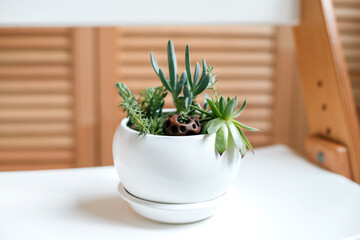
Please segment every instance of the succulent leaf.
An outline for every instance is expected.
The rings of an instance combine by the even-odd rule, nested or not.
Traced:
[[[236,99],[233,99],[228,102],[227,103],[225,108],[222,114],[222,118],[226,120],[229,120],[233,114],[236,109],[237,103]]]
[[[190,88],[188,84],[186,83],[183,90],[184,97],[190,97]]]
[[[150,51],[150,56],[152,65],[155,72],[159,77],[159,68],[156,60],[153,53],[151,52]]]
[[[240,127],[241,127],[249,131],[259,131],[259,129],[247,126],[235,120],[233,120],[233,123],[239,126]]]
[[[185,97],[184,104],[185,105],[185,109],[187,109],[189,105],[189,97]]]
[[[119,82],[115,84],[116,87],[119,91],[119,95],[124,99],[131,98],[131,97],[135,98],[135,96],[124,83],[121,83]]]
[[[194,93],[190,92],[189,103],[189,105],[191,105],[193,100],[193,94]]]
[[[214,119],[209,121],[203,126],[202,125],[201,133],[203,134],[207,134],[208,133],[207,130],[208,128],[211,124]]]
[[[204,110],[206,110],[208,106],[207,100],[205,99],[209,98],[207,93],[205,93],[204,96],[204,104],[203,102],[204,106]]]
[[[191,107],[203,114],[204,114],[210,117],[214,118],[217,117],[213,114],[205,111],[197,107],[198,106],[191,105]]]
[[[173,89],[170,85],[167,79],[166,79],[164,74],[162,70],[160,68],[159,70],[159,76],[162,83],[165,87],[165,88],[171,92],[173,92]]]
[[[226,102],[223,96],[222,95],[219,101],[219,110],[222,115],[224,111],[226,106]]]
[[[244,144],[243,145],[242,139],[240,133],[235,125],[230,121],[226,123],[226,124],[230,131],[232,137],[236,146],[239,150],[241,150]]]
[[[208,87],[210,80],[210,74],[205,75],[203,78],[201,78],[197,86],[196,87],[194,92],[193,92],[195,96],[196,96],[202,92]]]
[[[239,126],[235,126],[237,127],[243,141],[244,142],[245,142],[248,147],[252,152],[253,153],[254,153],[253,148],[250,142],[246,137],[244,133],[240,127]]]
[[[211,125],[208,127],[207,132],[210,134],[217,132],[220,127],[224,124],[225,124],[225,120],[224,120],[220,118],[215,118],[217,119],[213,119]]]
[[[191,69],[190,60],[189,47],[187,44],[185,54],[185,65],[188,79],[190,86],[191,89],[193,89],[193,85]]]
[[[243,144],[241,149],[240,150],[241,158],[243,158],[246,154],[246,146],[247,145]]]
[[[234,113],[233,118],[234,118],[238,117],[245,108],[247,103],[246,99],[245,99],[242,105],[238,111]]]
[[[205,60],[203,57],[202,62],[203,67],[202,71],[202,75],[205,75],[207,72],[207,65]]]
[[[180,93],[184,86],[187,81],[186,71],[184,71],[181,76],[180,79],[181,80],[177,83],[176,88],[175,95],[176,97],[179,96]]]
[[[208,103],[210,107],[210,108],[215,115],[215,116],[220,118],[221,116],[221,115],[218,109],[215,105],[210,99],[206,99],[206,100]]]
[[[169,72],[170,86],[173,88],[175,88],[176,84],[176,80],[177,66],[176,58],[174,50],[174,46],[171,40],[169,40],[167,48],[168,60]]]
[[[224,123],[218,130],[216,134],[215,145],[216,149],[219,153],[221,155],[226,151],[228,142],[228,129],[226,125]]]
[[[199,76],[200,66],[200,65],[197,61],[196,63],[194,75],[194,76],[193,80],[195,86],[196,84]]]

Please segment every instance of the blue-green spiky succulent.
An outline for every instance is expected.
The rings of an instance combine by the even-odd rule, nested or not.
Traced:
[[[193,76],[191,70],[189,47],[188,45],[186,46],[185,57],[185,64],[186,70],[183,71],[179,79],[177,72],[177,63],[174,48],[173,42],[169,39],[167,47],[168,64],[169,72],[169,78],[166,78],[164,73],[162,69],[158,65],[152,52],[150,54],[151,61],[153,68],[160,79],[162,83],[165,87],[172,95],[173,101],[176,108],[177,113],[186,112],[190,110],[189,106],[193,104],[194,99],[208,87],[211,78],[211,74],[208,70],[205,59],[202,60],[202,72],[200,77],[200,64],[197,62],[195,66],[195,70]]]

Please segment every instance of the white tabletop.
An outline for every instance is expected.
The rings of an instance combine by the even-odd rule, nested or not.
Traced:
[[[253,157],[247,157],[243,162],[239,176],[229,199],[229,203],[220,208],[214,217],[198,223],[182,225],[170,225],[153,222],[137,215],[126,202],[121,199],[117,192],[118,179],[115,170],[111,167],[103,167],[61,170],[17,172],[0,172],[0,240],[34,239],[38,240],[45,239],[77,240],[82,239],[188,239],[308,239],[360,239],[360,186],[340,176],[318,168],[297,156],[284,146],[274,146],[258,149]]]

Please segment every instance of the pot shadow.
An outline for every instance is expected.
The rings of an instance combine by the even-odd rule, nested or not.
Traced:
[[[77,210],[90,215],[97,218],[117,224],[130,226],[138,228],[156,229],[160,229],[179,228],[183,227],[188,224],[177,225],[175,224],[169,224],[152,221],[143,217],[139,215],[131,208],[129,204],[120,197],[112,196],[113,197],[102,198],[84,202],[79,202],[76,206]]]

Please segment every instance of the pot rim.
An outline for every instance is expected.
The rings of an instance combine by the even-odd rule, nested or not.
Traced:
[[[145,135],[146,137],[155,138],[163,138],[165,137],[174,139],[175,138],[180,138],[184,139],[187,138],[198,139],[202,138],[209,137],[214,134],[203,134],[184,136],[177,136],[159,135],[149,134],[151,133]],[[127,124],[129,120],[129,118],[124,118],[121,122],[120,124],[123,129],[128,132],[132,134],[136,134],[139,135],[139,132],[128,127]]]

